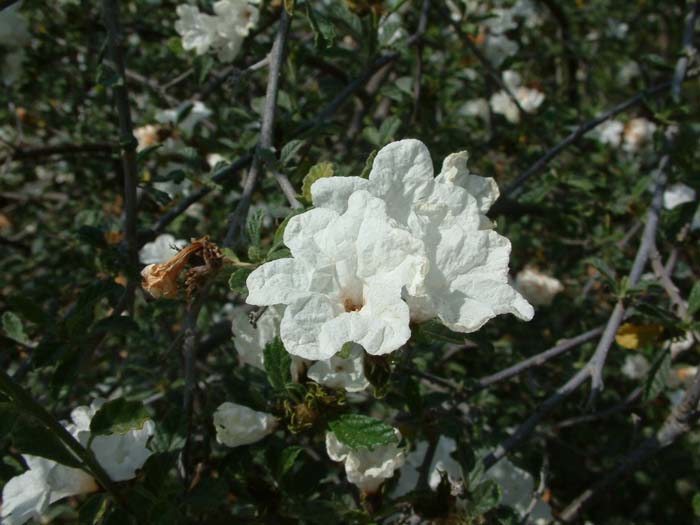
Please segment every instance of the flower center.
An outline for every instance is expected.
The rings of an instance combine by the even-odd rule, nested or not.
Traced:
[[[355,312],[361,310],[363,305],[359,305],[354,303],[354,301],[350,298],[346,298],[343,304],[346,312]]]

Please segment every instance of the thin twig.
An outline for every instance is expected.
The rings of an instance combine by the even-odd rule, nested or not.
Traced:
[[[125,233],[129,267],[127,273],[128,281],[127,285],[128,311],[132,311],[135,292],[138,286],[138,272],[137,203],[137,194],[138,174],[136,156],[137,141],[133,134],[133,128],[127,91],[124,55],[122,47],[123,37],[119,19],[119,6],[117,0],[103,0],[103,20],[107,30],[108,38],[108,47],[113,65],[120,80],[113,87],[115,101],[119,121],[121,153],[124,172],[124,187]]]
[[[279,84],[279,79],[284,58],[286,42],[290,24],[290,18],[285,9],[281,9],[280,19],[278,31],[274,41],[270,55],[270,65],[266,95],[262,119],[260,138],[250,169],[246,178],[242,195],[234,211],[229,218],[228,230],[223,245],[230,247],[242,247],[244,240],[243,232],[254,189],[257,183],[257,179],[262,169],[262,154],[264,150],[270,150],[273,146],[273,136]]]
[[[698,403],[700,399],[700,371],[698,371],[693,381],[686,390],[682,402],[676,406],[655,435],[645,441],[625,456],[617,468],[595,483],[569,504],[559,517],[562,522],[567,523],[575,521],[583,510],[597,497],[608,492],[608,489],[624,476],[632,472],[662,449],[670,445],[691,429],[698,418]]]
[[[628,285],[633,288],[639,280],[646,265],[651,249],[654,245],[663,199],[663,192],[667,177],[666,172],[669,160],[668,153],[662,157],[654,176],[655,189],[652,203],[647,213],[646,222],[641,241],[628,277]],[[624,316],[625,306],[621,298],[615,306],[606,326],[605,330],[590,361],[592,387],[587,405],[592,406],[596,398],[604,388],[603,379],[603,369],[610,348]]]
[[[671,82],[664,82],[648,89],[624,101],[600,114],[591,120],[580,125],[564,139],[556,145],[550,149],[524,172],[515,179],[502,193],[503,196],[510,197],[514,195],[527,180],[544,169],[548,164],[568,147],[574,143],[580,138],[608,119],[615,116],[620,113],[639,103],[644,101],[647,97],[661,93],[668,90],[671,86]]]
[[[531,368],[541,366],[551,359],[571,350],[595,338],[603,332],[603,327],[601,326],[583,333],[573,338],[565,340],[553,347],[543,352],[522,361],[510,367],[491,375],[479,379],[478,386],[475,390],[469,391],[471,395],[494,384],[511,378]]]
[[[7,155],[0,158],[0,165],[8,160],[33,160],[54,155],[73,155],[85,153],[102,153],[109,155],[118,150],[119,144],[103,143],[85,143],[83,144],[60,144],[36,147],[25,147],[21,146],[17,147]]]
[[[416,58],[416,62],[413,86],[413,109],[411,117],[411,123],[416,123],[420,107],[420,103],[422,87],[423,63],[423,44],[420,40],[416,45],[415,54]],[[431,0],[423,0],[418,27],[419,34],[424,34],[427,28],[428,18],[431,5]]]

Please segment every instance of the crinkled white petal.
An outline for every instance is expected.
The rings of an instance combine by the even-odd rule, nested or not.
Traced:
[[[479,209],[482,213],[486,213],[498,198],[500,194],[499,189],[494,179],[489,177],[481,177],[470,173],[467,167],[467,163],[469,156],[467,151],[451,154],[446,157],[443,162],[441,171],[435,179],[436,182],[450,186],[456,186],[464,189],[472,196],[476,199]]]
[[[230,402],[225,402],[216,409],[213,418],[218,442],[229,447],[234,447],[251,444],[259,441],[275,430],[277,422],[272,414],[256,411],[248,407]]]
[[[519,47],[518,43],[512,40],[505,35],[501,34],[489,34],[485,39],[483,51],[488,61],[496,67],[500,67],[505,60],[518,52]]]
[[[266,263],[251,273],[247,281],[249,292],[247,303],[259,305],[287,304],[280,328],[281,339],[290,353],[307,359],[322,360],[330,358],[348,342],[360,343],[370,354],[387,353],[400,347],[410,336],[408,310],[401,297],[403,287],[410,291],[416,289],[427,269],[428,262],[421,253],[421,242],[388,216],[386,202],[363,190],[357,190],[349,196],[346,210],[340,215],[332,210],[319,208],[294,217],[289,222],[284,235],[294,257]]]
[[[357,345],[353,345],[347,358],[336,355],[327,360],[318,361],[308,368],[307,376],[314,381],[318,383],[333,389],[343,389],[349,392],[359,392],[364,390],[370,385],[364,373],[364,352],[362,348]]]
[[[517,106],[510,96],[504,91],[499,91],[491,96],[490,101],[490,105],[493,112],[504,116],[510,123],[518,123],[520,120],[520,112]]]
[[[492,317],[504,313],[512,313],[523,319],[531,320],[534,310],[508,283],[509,241],[492,230],[493,225],[484,214],[498,197],[498,190],[493,180],[470,174],[466,166],[467,156],[464,152],[449,156],[443,164],[443,169],[438,177],[433,177],[432,161],[425,145],[416,140],[408,139],[389,144],[377,154],[368,181],[357,178],[336,177],[318,180],[311,188],[317,198],[314,203],[321,208],[327,206],[332,210],[343,210],[342,199],[349,194],[348,203],[358,194],[370,193],[386,202],[386,213],[423,245],[412,249],[410,253],[426,256],[428,265],[418,270],[410,287],[403,278],[405,289],[404,298],[409,305],[411,320],[419,322],[438,317],[453,329],[465,332],[476,330]],[[324,337],[337,348],[343,339],[367,330],[365,322],[357,312],[348,312],[342,318],[323,330]],[[364,259],[375,261],[383,251],[387,261],[390,255],[385,247],[398,242],[389,235],[379,244],[373,244]],[[403,245],[409,247],[409,240],[402,240]],[[366,342],[351,339],[364,346]],[[354,230],[346,238],[355,236]],[[377,351],[368,349],[369,354]]]
[[[174,236],[169,234],[160,234],[153,242],[147,243],[143,246],[139,252],[139,259],[142,264],[155,264],[165,262],[178,253],[180,249],[187,244],[183,239],[176,240]]]
[[[678,183],[670,186],[666,189],[663,195],[663,204],[666,210],[670,210],[678,206],[694,201],[696,197],[696,193],[694,189],[682,183]]]
[[[290,304],[295,301],[309,297],[313,269],[292,258],[283,258],[263,264],[251,273],[246,280],[246,285],[249,291],[246,303],[261,306],[267,305]]]
[[[542,273],[531,267],[527,267],[516,275],[515,284],[515,288],[531,303],[535,305],[550,305],[556,295],[564,290],[563,284],[558,279]]]
[[[255,327],[250,323],[249,312],[240,307],[235,308],[232,321],[232,332],[240,363],[249,365],[264,370],[264,359],[263,352],[266,345],[279,335],[279,327],[284,308],[272,306],[267,308],[258,320]]]
[[[372,449],[359,449],[353,450],[339,442],[333,432],[327,432],[326,437],[326,447],[329,457],[334,461],[343,461],[348,481],[358,487],[363,493],[370,494],[376,492],[385,480],[392,477],[396,469],[398,469],[404,464],[405,458],[403,451],[394,443]],[[396,436],[400,439],[400,432],[395,429]]]

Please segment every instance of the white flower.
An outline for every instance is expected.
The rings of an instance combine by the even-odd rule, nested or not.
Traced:
[[[198,123],[212,115],[212,110],[207,107],[202,101],[195,101],[189,109],[189,103],[185,103],[176,109],[170,109],[161,111],[156,114],[156,120],[161,123],[169,123],[176,124],[188,136],[192,135],[195,127]],[[189,111],[183,120],[178,123],[178,117],[184,111]]]
[[[19,525],[32,518],[39,519],[46,513],[50,504],[65,497],[93,492],[99,488],[92,476],[81,470],[65,466],[48,459],[29,455],[23,455],[29,470],[11,479],[3,489],[2,523],[6,525]],[[145,421],[141,428],[128,431],[124,434],[102,435],[95,436],[90,443],[90,421],[104,401],[99,399],[93,402],[90,407],[82,406],[71,411],[71,423],[64,423],[66,430],[84,446],[90,449],[99,463],[113,481],[123,481],[133,478],[152,453],[146,446],[155,429],[154,423],[150,420]]]
[[[312,365],[307,372],[307,376],[314,381],[330,388],[337,389],[343,388],[348,392],[359,392],[365,390],[370,384],[364,373],[364,352],[360,346],[353,344],[348,357],[344,358],[339,355],[333,356],[329,360],[319,361]]]
[[[213,419],[216,430],[216,436],[218,442],[229,447],[236,447],[255,443],[274,431],[278,422],[272,414],[256,411],[248,407],[230,402],[225,402],[218,407],[214,414]]]
[[[510,39],[506,35],[500,34],[489,34],[485,36],[484,47],[484,54],[488,60],[492,63],[494,67],[500,67],[503,62],[508,58],[516,54],[519,48],[518,43]]]
[[[513,508],[522,516],[526,513],[532,500],[534,491],[534,480],[530,474],[504,458],[497,463],[486,472],[484,477],[494,481],[499,484],[502,490],[501,504]],[[549,505],[542,500],[538,500],[533,510],[530,514],[529,522],[534,524],[547,523],[553,520]]]
[[[387,213],[387,203],[365,191],[356,191],[347,201],[347,208],[342,214],[331,209],[317,208],[291,218],[284,232],[284,241],[294,257],[271,261],[257,268],[247,279],[248,294],[247,303],[257,305],[287,304],[280,326],[281,339],[289,353],[313,360],[328,359],[341,350],[345,342],[355,342],[362,345],[367,352],[376,355],[392,352],[405,343],[410,336],[408,307],[401,297],[403,286],[412,289],[427,263],[419,254],[422,245],[406,230],[401,228]]]
[[[479,118],[488,123],[490,120],[490,115],[489,102],[484,98],[480,98],[474,99],[468,101],[460,108],[459,113],[466,116]]]
[[[155,125],[150,124],[134,129],[134,135],[138,142],[137,151],[141,151],[146,148],[155,145],[159,143],[159,127]]]
[[[597,126],[594,130],[593,135],[596,140],[602,144],[607,144],[615,148],[619,147],[622,140],[622,135],[624,128],[624,124],[616,120],[606,120]]]
[[[93,477],[79,469],[64,466],[48,459],[29,455],[23,455],[29,470],[18,476],[11,478],[3,488],[2,497],[3,502],[1,516],[3,525],[20,525],[33,518],[37,521],[41,521],[42,516],[47,512],[50,504],[66,497],[93,492],[99,489]]]
[[[346,474],[349,482],[355,485],[365,494],[371,494],[376,492],[385,480],[392,477],[395,470],[401,467],[405,460],[403,452],[396,443],[377,447],[373,449],[352,449],[340,442],[332,432],[326,432],[326,449],[329,456],[333,461],[344,462]],[[397,439],[401,437],[399,431],[394,429]]]
[[[466,152],[449,155],[444,161],[440,174],[433,178],[433,165],[427,148],[420,141],[408,139],[386,145],[376,156],[368,180],[357,177],[336,177],[319,179],[312,185],[311,192],[317,211],[328,210],[343,213],[355,196],[368,191],[385,202],[388,216],[410,231],[422,246],[410,250],[412,254],[421,253],[429,262],[427,273],[420,271],[417,276],[422,278],[417,286],[407,287],[404,296],[410,308],[411,320],[418,323],[438,317],[450,329],[461,332],[474,332],[496,315],[512,313],[522,319],[531,320],[534,310],[508,283],[509,241],[496,233],[485,214],[498,197],[498,189],[494,180],[470,174],[466,166],[468,156]],[[391,245],[388,238],[376,255],[389,258]]]
[[[249,312],[243,308],[239,307],[234,310],[232,317],[232,332],[240,363],[249,365],[264,371],[264,357],[263,352],[266,345],[279,335],[279,328],[284,308],[277,306],[272,306],[267,308],[258,320],[255,327],[250,323]]]
[[[515,288],[531,303],[535,305],[549,305],[552,303],[554,296],[564,290],[562,283],[557,279],[542,273],[531,267],[527,267],[517,274],[515,282]]]
[[[532,29],[536,28],[544,23],[544,19],[535,3],[531,0],[518,0],[511,9],[514,16],[522,18],[524,23],[527,28]]]
[[[146,243],[139,252],[139,258],[141,263],[146,265],[166,262],[179,252],[181,248],[188,243],[184,240],[176,240],[174,236],[169,234],[161,234],[152,242]]]
[[[663,195],[663,204],[665,209],[670,210],[678,206],[694,201],[696,197],[696,193],[694,189],[682,183],[678,183],[672,185],[666,189]]]
[[[683,337],[674,341],[670,342],[667,346],[674,356],[691,348],[695,343],[695,339],[693,334],[691,331],[687,331]]]
[[[214,16],[202,13],[195,7],[187,5],[178,5],[177,12],[179,18],[175,25],[175,29],[182,37],[183,48],[187,50],[194,50],[199,56],[205,53],[211,48],[215,50],[222,61],[228,62],[233,61],[239,52],[243,41],[257,22],[259,15],[258,9],[244,0],[221,0],[214,3]]]
[[[130,430],[124,434],[98,435],[92,438],[89,448],[94,454],[97,460],[113,481],[123,481],[133,478],[152,453],[147,447],[147,442],[155,432],[155,425],[152,420],[146,420],[140,428]],[[87,447],[90,440],[90,423],[92,418],[105,401],[97,398],[89,407],[85,406],[78,407],[71,412],[72,423],[65,427],[83,446]]]
[[[522,81],[520,76],[516,71],[508,70],[503,73],[503,81],[505,85],[518,102],[525,112],[530,113],[536,111],[545,99],[545,95],[537,89],[522,86]],[[516,123],[520,121],[520,111],[515,103],[505,90],[503,90],[492,95],[490,102],[491,107],[494,112],[504,115],[509,122]]]
[[[215,168],[219,163],[224,163],[229,161],[225,157],[220,154],[216,153],[211,153],[206,156],[207,163],[211,169]]]
[[[638,63],[632,60],[630,60],[621,66],[618,72],[617,77],[617,81],[619,85],[624,86],[628,85],[632,79],[640,75],[641,72]]]
[[[608,19],[607,24],[606,33],[613,38],[620,39],[624,39],[629,29],[629,25],[624,22],[619,22],[613,19]]]
[[[622,374],[630,379],[636,380],[645,377],[651,367],[647,359],[642,354],[635,354],[633,355],[628,355],[621,369]]]
[[[629,121],[625,127],[623,135],[624,139],[623,148],[627,153],[633,153],[638,151],[651,140],[656,129],[656,125],[652,122],[644,118],[636,118]]]
[[[454,439],[446,436],[440,436],[434,452],[431,464],[428,471],[428,484],[431,490],[436,490],[442,478],[443,473],[447,475],[449,482],[458,491],[463,480],[463,473],[460,464],[450,455],[457,450],[457,445]],[[398,498],[416,489],[419,478],[419,472],[428,449],[428,444],[425,440],[416,444],[415,450],[406,455],[406,464],[401,468],[400,477],[392,496]]]

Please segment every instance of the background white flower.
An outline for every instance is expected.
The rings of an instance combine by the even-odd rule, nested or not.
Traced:
[[[45,458],[23,454],[29,470],[9,480],[3,489],[2,521],[3,525],[19,525],[32,518],[39,520],[47,511],[50,504],[65,497],[93,492],[99,488],[92,476],[82,470],[62,465]],[[96,459],[113,481],[123,481],[133,478],[152,453],[146,445],[156,428],[152,420],[146,420],[141,428],[128,431],[124,434],[102,435],[95,436],[90,443],[90,421],[104,401],[98,398],[91,405],[78,407],[71,412],[71,422],[64,424],[66,430],[84,446],[89,448],[94,454]]]
[[[616,148],[620,146],[622,139],[622,134],[624,130],[624,124],[621,122],[613,119],[609,119],[601,123],[593,130],[592,135],[596,140],[602,144],[606,144]]]
[[[364,351],[359,345],[353,344],[347,357],[342,357],[339,355],[334,356],[327,360],[322,361],[318,361],[311,366],[307,372],[307,376],[318,383],[333,389],[344,389],[348,392],[359,392],[365,390],[370,384],[364,373]]]
[[[142,264],[155,264],[162,263],[168,260],[178,253],[180,249],[186,245],[187,241],[180,239],[176,240],[174,236],[170,234],[161,234],[153,241],[144,245],[139,252],[139,259]]]
[[[694,201],[696,197],[696,193],[694,189],[682,183],[677,183],[668,187],[663,194],[663,204],[666,210],[670,210],[678,206]]]
[[[2,525],[20,525],[33,518],[38,521],[42,521],[42,516],[47,513],[50,504],[66,497],[89,493],[99,489],[93,477],[79,469],[64,466],[48,459],[29,455],[23,455],[29,470],[18,476],[13,477],[5,484],[2,494]]]
[[[625,376],[633,380],[640,379],[646,376],[650,368],[650,364],[644,356],[640,354],[636,354],[632,355],[628,355],[625,359],[624,363],[621,369],[621,373]]]
[[[199,55],[204,54],[211,48],[217,52],[219,57],[222,61],[229,62],[233,61],[239,52],[243,41],[250,31],[257,23],[259,15],[258,9],[245,0],[220,0],[215,2],[213,7],[215,15],[209,15],[201,12],[195,7],[187,5],[180,5],[177,9],[178,19],[175,24],[176,31],[181,35],[183,48],[187,50],[194,50]]]
[[[368,191],[385,202],[389,216],[408,229],[422,244],[422,252],[429,262],[428,271],[416,286],[408,288],[404,294],[409,305],[412,321],[417,322],[438,318],[451,329],[462,332],[474,332],[496,315],[511,313],[527,321],[534,315],[533,308],[508,284],[509,241],[496,233],[485,214],[498,197],[498,189],[493,179],[480,177],[469,173],[466,164],[468,156],[463,152],[448,156],[444,161],[440,174],[434,178],[432,160],[426,146],[420,141],[408,139],[389,144],[380,150],[375,158],[368,180],[357,177],[335,177],[319,179],[311,188],[314,204],[318,207],[343,213],[349,200],[360,190]]]
[[[189,109],[190,103],[183,103],[179,108],[159,111],[155,117],[158,122],[165,124],[169,123],[177,125],[187,136],[191,136],[195,127],[198,123],[212,115],[212,111],[202,101],[195,101]],[[179,115],[184,111],[188,112],[184,119],[178,121]]]
[[[449,482],[456,487],[464,479],[461,465],[450,455],[457,450],[457,445],[454,439],[446,436],[440,436],[434,452],[433,457],[428,473],[428,485],[432,490],[436,490],[442,478],[442,473],[447,474]],[[428,447],[428,441],[417,442],[415,450],[406,455],[406,461],[400,472],[400,477],[391,496],[398,498],[416,489],[419,478],[419,470],[423,463]]]
[[[552,303],[554,296],[564,290],[563,284],[559,280],[555,278],[540,272],[532,267],[527,267],[516,275],[515,288],[531,303],[535,305],[549,305]]]
[[[124,434],[98,435],[93,437],[90,443],[90,423],[95,414],[104,403],[103,399],[97,399],[89,406],[78,407],[71,412],[72,422],[65,427],[83,446],[88,447],[94,453],[95,457],[113,481],[122,481],[133,478],[152,453],[147,447],[148,440],[155,434],[155,423],[151,420],[146,420],[141,428],[130,430]]]
[[[273,415],[268,413],[257,411],[245,406],[230,402],[225,402],[218,407],[213,416],[213,420],[216,431],[217,442],[230,447],[237,447],[254,443],[262,439],[275,430],[277,426],[277,421]]]
[[[514,71],[508,70],[503,73],[503,81],[505,85],[518,102],[524,111],[528,113],[535,112],[544,101],[545,95],[537,89],[522,86],[522,80],[519,74]],[[504,89],[492,95],[490,101],[491,109],[496,113],[502,114],[509,122],[516,123],[520,122],[520,111],[515,103]]]
[[[312,360],[328,359],[340,351],[346,342],[361,344],[367,352],[376,355],[392,352],[405,343],[410,336],[408,307],[401,297],[402,288],[412,286],[426,266],[425,259],[420,256],[420,243],[388,216],[386,203],[365,191],[358,191],[351,196],[346,210],[341,214],[329,209],[317,208],[293,217],[285,228],[284,241],[294,257],[280,259],[261,265],[247,278],[248,304],[261,305],[287,304],[280,327],[281,338],[288,352]]]
[[[623,134],[623,150],[629,153],[639,152],[645,146],[649,144],[656,130],[656,124],[642,117],[631,119],[626,125]]]
[[[333,432],[326,432],[326,449],[329,456],[333,461],[344,462],[346,474],[349,482],[357,486],[363,493],[370,494],[375,493],[385,480],[392,477],[395,470],[401,467],[406,459],[403,452],[396,443],[377,447],[373,449],[351,449],[339,441]],[[394,429],[396,435],[399,440],[401,436],[398,430]]]

